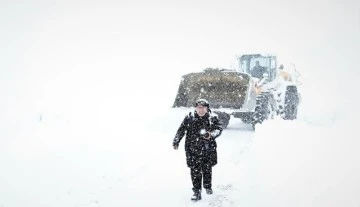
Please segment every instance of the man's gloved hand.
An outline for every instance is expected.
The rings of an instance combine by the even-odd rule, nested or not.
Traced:
[[[210,132],[206,131],[205,129],[201,129],[200,131],[200,135],[202,139],[204,139],[208,140],[212,137],[211,136]]]
[[[210,140],[211,136],[210,132],[206,132],[203,136],[202,138],[208,140]]]
[[[173,144],[173,148],[176,150],[177,150],[179,145],[177,144]]]

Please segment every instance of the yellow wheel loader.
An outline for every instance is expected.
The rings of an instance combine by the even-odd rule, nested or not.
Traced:
[[[173,107],[192,107],[197,99],[203,98],[208,100],[213,113],[217,114],[225,129],[229,123],[231,116],[235,118],[240,118],[244,123],[251,124],[255,130],[255,124],[261,124],[264,120],[272,118],[278,114],[285,119],[297,119],[297,110],[300,98],[297,87],[296,77],[288,78],[292,76],[281,67],[277,68],[277,60],[275,56],[258,54],[250,54],[238,57],[238,69],[231,70],[227,69],[212,68],[208,68],[201,72],[192,73],[184,75],[182,77]]]

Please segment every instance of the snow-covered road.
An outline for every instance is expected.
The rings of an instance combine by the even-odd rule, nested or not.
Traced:
[[[20,207],[24,206],[51,207],[140,206],[193,206],[190,175],[185,161],[184,140],[177,151],[172,148],[172,140],[179,125],[190,109],[167,109],[160,111],[155,110],[140,118],[134,116],[130,113],[90,118],[82,115],[66,114],[58,115],[44,114],[41,122],[35,117],[27,117],[16,123],[7,122],[7,130],[3,130],[0,157],[0,184],[0,207]],[[218,163],[213,169],[213,196],[203,195],[203,198],[196,206],[323,206],[356,206],[360,204],[357,194],[360,190],[359,183],[358,140],[354,137],[342,136],[344,131],[350,132],[352,127],[338,120],[330,125],[317,125],[303,120],[287,121],[277,119],[265,122],[254,131],[248,126],[241,123],[239,119],[231,119],[229,126],[218,139]]]
[[[151,121],[144,119],[131,124],[123,123],[115,117],[107,119],[113,122],[104,122],[90,121],[81,116],[71,120],[57,118],[45,116],[41,123],[30,119],[24,120],[28,126],[14,134],[16,138],[2,146],[1,157],[1,184],[0,191],[3,196],[0,203],[2,207],[15,206],[107,206],[144,206],[149,204],[159,206],[182,206],[191,205],[189,198],[192,194],[189,170],[186,166],[183,143],[178,151],[173,150],[171,145],[173,137],[177,129],[188,109],[170,109],[156,117],[152,117]],[[243,169],[249,167],[241,160],[250,146],[253,132],[245,126],[241,132],[239,120],[235,120],[230,123],[228,128],[218,140],[219,150],[219,163],[214,169],[214,192],[213,199],[204,196],[202,203],[206,206],[210,203],[217,206],[233,202],[231,198],[232,193],[246,192],[247,185],[237,185],[235,181],[242,182],[246,176]]]

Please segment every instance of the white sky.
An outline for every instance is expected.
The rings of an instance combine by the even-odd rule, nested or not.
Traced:
[[[49,111],[77,109],[89,104],[93,107],[115,107],[120,104],[129,105],[130,99],[139,104],[140,98],[151,99],[153,104],[163,107],[171,106],[175,97],[181,75],[191,71],[199,71],[207,67],[219,67],[230,68],[236,55],[247,53],[271,53],[277,55],[285,64],[294,63],[303,76],[303,81],[311,88],[321,88],[323,95],[331,100],[335,90],[338,94],[343,88],[339,77],[343,75],[353,81],[359,75],[357,61],[360,50],[360,25],[359,2],[354,0],[335,1],[246,1],[76,1],[1,1],[0,6],[0,95],[5,102],[1,103],[2,108],[10,114],[20,110]],[[162,97],[164,91],[173,91],[174,97]],[[356,87],[355,82],[350,82],[350,87]],[[139,89],[135,84],[146,86]],[[94,104],[93,96],[98,100]],[[321,97],[321,104],[325,100]]]

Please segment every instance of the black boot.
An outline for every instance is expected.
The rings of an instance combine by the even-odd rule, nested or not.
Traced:
[[[194,193],[194,194],[191,198],[192,201],[196,201],[201,200],[201,190],[197,189],[193,189]]]
[[[210,188],[206,188],[206,193],[209,195],[213,194],[213,190]]]

